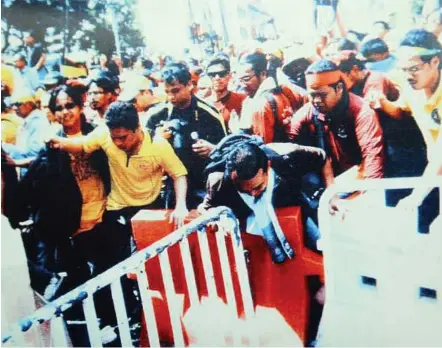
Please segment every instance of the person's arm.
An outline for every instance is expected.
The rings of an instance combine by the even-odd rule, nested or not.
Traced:
[[[174,179],[174,188],[176,200],[175,210],[170,214],[170,222],[174,222],[174,224],[178,227],[182,226],[186,217],[187,217],[189,213],[186,202],[187,190],[187,180],[186,176],[181,176]]]
[[[74,153],[80,153],[82,152],[91,153],[101,148],[101,145],[108,133],[107,128],[103,126],[99,126],[94,130],[86,136],[84,136],[73,138],[66,138],[57,136],[52,138],[48,141],[51,148],[59,149],[67,152]]]
[[[79,153],[83,152],[83,145],[85,141],[85,137],[72,138],[72,139],[60,137],[57,136],[49,140],[49,145],[51,148],[58,149],[68,152],[73,153]]]
[[[198,207],[197,209],[199,213],[203,214],[216,205],[214,203],[216,195],[219,191],[223,179],[224,173],[222,172],[215,172],[208,175],[206,186],[206,193],[202,203]]]
[[[405,113],[403,112],[408,110],[398,101],[394,102],[389,101],[387,97],[382,93],[378,91],[371,90],[367,94],[365,99],[369,102],[370,107],[375,110],[380,109],[386,114],[394,119],[401,119]]]
[[[46,61],[46,53],[42,53],[38,61],[35,66],[36,69],[39,70],[43,67]]]
[[[377,117],[374,111],[365,106],[356,117],[355,122],[355,128],[357,140],[361,149],[362,159],[360,166],[364,170],[363,174],[364,178],[383,178],[384,149],[383,136],[382,130]]]

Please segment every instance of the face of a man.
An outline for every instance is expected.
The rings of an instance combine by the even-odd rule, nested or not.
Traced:
[[[332,111],[340,101],[342,97],[342,85],[338,84],[336,88],[329,86],[323,86],[315,88],[308,87],[308,92],[312,102],[313,106],[321,113],[328,113]]]
[[[151,91],[147,90],[141,90],[135,98],[135,105],[137,109],[138,112],[142,112],[144,111],[153,103],[154,97]]]
[[[25,118],[32,112],[33,108],[33,103],[29,102],[23,102],[25,103],[20,103],[16,104],[15,108],[17,113],[20,117]]]
[[[25,61],[21,59],[17,59],[15,62],[15,64],[16,68],[20,70],[24,69],[26,65]]]
[[[129,154],[132,154],[139,144],[140,140],[137,136],[136,131],[131,130],[121,127],[113,129],[110,129],[111,138],[114,144],[121,150]]]
[[[207,70],[207,74],[211,80],[212,85],[212,89],[216,92],[223,92],[227,90],[228,85],[231,78],[231,73],[225,69],[225,67],[221,64],[211,65]]]
[[[266,189],[268,182],[268,173],[263,170],[264,169],[259,169],[256,175],[252,178],[248,180],[236,181],[235,183],[237,188],[239,192],[245,193],[258,199]]]
[[[250,64],[243,64],[239,66],[238,73],[238,79],[241,86],[248,96],[253,97],[258,89],[262,81],[262,77],[258,76],[255,72]]]
[[[81,108],[74,103],[71,97],[69,97],[65,92],[60,92],[57,98],[56,103],[56,109],[55,107],[58,122],[65,128],[79,127],[81,122]]]
[[[165,83],[165,92],[169,101],[173,106],[178,108],[183,109],[189,106],[191,99],[193,86],[191,80],[186,86],[178,82],[171,83],[173,84]]]
[[[403,63],[400,66],[408,82],[413,89],[419,90],[430,87],[433,82],[435,75],[436,77],[438,72],[439,59],[435,57],[429,62],[423,62],[420,57],[414,57]]]
[[[98,87],[96,83],[92,83],[89,88],[88,93],[88,97],[90,105],[90,107],[94,110],[103,110],[107,109],[107,108],[112,101],[112,93],[104,91],[102,87]]]

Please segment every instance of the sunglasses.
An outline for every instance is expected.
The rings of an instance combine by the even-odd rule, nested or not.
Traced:
[[[76,106],[76,104],[72,103],[67,103],[63,106],[62,105],[58,105],[55,107],[55,111],[58,112],[60,112],[64,110],[64,109],[69,110],[71,110],[75,108]]]
[[[214,77],[219,76],[219,78],[223,78],[227,76],[230,73],[227,71],[222,71],[218,72],[210,72],[206,74],[211,78],[216,78]]]

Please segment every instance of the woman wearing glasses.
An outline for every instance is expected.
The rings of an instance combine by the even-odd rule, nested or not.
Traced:
[[[103,271],[106,263],[105,253],[100,248],[103,237],[102,218],[106,203],[106,197],[109,190],[109,172],[106,155],[101,150],[90,154],[69,154],[63,151],[47,148],[36,160],[21,183],[25,201],[30,208],[34,223],[34,231],[39,241],[39,250],[34,271],[38,273],[41,288],[37,289],[44,293],[45,299],[49,301]],[[87,122],[83,112],[84,88],[65,86],[61,86],[53,91],[52,97],[56,100],[50,106],[62,128],[57,135],[70,138],[78,137],[89,133],[95,128]],[[87,342],[79,341],[78,345],[85,346]],[[79,338],[83,335],[71,335]]]

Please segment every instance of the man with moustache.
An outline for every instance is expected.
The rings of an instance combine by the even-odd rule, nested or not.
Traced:
[[[101,73],[88,84],[88,90],[87,94],[90,108],[96,111],[98,115],[91,121],[97,125],[104,123],[104,116],[109,106],[116,98],[116,83],[113,81],[103,73]]]
[[[244,94],[228,90],[229,83],[232,77],[230,62],[229,58],[221,55],[215,57],[208,63],[207,70],[207,74],[211,80],[212,86],[212,90],[215,92],[211,99],[214,105],[221,114],[230,133],[234,133],[237,127],[233,123],[238,122],[242,111],[242,102],[248,97]],[[232,128],[230,124],[231,115],[236,113],[237,117],[232,118]]]
[[[293,117],[290,132],[291,140],[306,145],[317,146],[325,150],[328,160],[323,170],[323,174],[326,186],[332,183],[334,178],[355,165],[359,165],[358,176],[362,178],[383,178],[384,148],[381,129],[376,114],[363,99],[349,92],[345,83],[346,79],[335,63],[326,59],[322,59],[312,64],[306,71],[307,90],[312,100],[299,110]]]
[[[427,150],[428,163],[423,174],[424,177],[433,177],[440,172],[442,164],[441,152],[442,148],[441,124],[442,110],[442,86],[441,77],[442,55],[442,46],[435,35],[423,29],[413,29],[408,32],[402,40],[398,51],[399,65],[406,76],[408,85],[403,86],[400,98],[397,102],[390,102],[383,94],[379,94],[377,99],[372,102],[372,107],[377,107],[392,118],[402,118],[405,111],[411,113],[420,129],[426,144]],[[424,233],[428,231],[430,224],[439,213],[438,190],[434,190],[428,195],[428,190],[415,189],[412,194],[401,201],[400,205],[413,208],[420,206],[420,213],[419,230]]]

